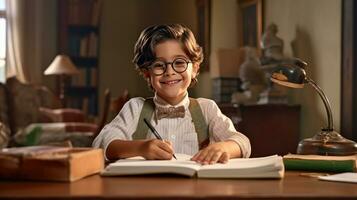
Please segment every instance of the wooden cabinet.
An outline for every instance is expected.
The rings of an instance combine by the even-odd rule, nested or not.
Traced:
[[[275,154],[284,155],[288,153],[296,153],[297,146],[299,141],[300,128],[300,106],[298,105],[273,104],[267,105],[246,105],[224,104],[220,104],[219,106],[224,114],[231,118],[237,130],[245,134],[250,140],[252,147],[252,157],[270,155]]]
[[[59,37],[58,41],[59,53],[68,55],[79,70],[80,73],[71,77],[66,82],[65,95],[66,93],[66,106],[82,109],[92,115],[97,115],[98,111],[98,97],[99,59],[99,28],[100,16],[102,4],[102,0],[58,0],[59,32]]]

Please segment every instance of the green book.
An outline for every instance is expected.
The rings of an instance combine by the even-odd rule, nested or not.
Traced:
[[[331,156],[309,155],[302,155],[292,154],[288,154],[283,156],[283,160],[284,164],[286,170],[312,171],[329,172],[356,172],[357,155],[345,156]]]

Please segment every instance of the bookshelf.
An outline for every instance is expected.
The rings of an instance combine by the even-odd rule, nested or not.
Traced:
[[[59,0],[58,5],[59,31],[58,47],[60,54],[65,54],[69,56],[80,72],[79,74],[71,77],[70,79],[66,80],[66,86],[65,90],[66,98],[66,107],[79,108],[90,115],[97,116],[98,112],[98,94],[99,88],[98,84],[99,72],[99,53],[100,15],[103,2],[102,0]]]

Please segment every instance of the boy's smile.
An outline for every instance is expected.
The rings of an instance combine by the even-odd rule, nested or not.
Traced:
[[[172,80],[164,81],[160,81],[160,83],[168,85],[173,85],[179,83],[181,81],[183,81],[179,79],[177,80]]]
[[[190,85],[191,81],[197,74],[198,67],[194,64],[190,63],[186,64],[188,65],[187,70],[181,73],[176,72],[173,68],[172,62],[176,59],[182,59],[186,61],[190,61],[190,60],[184,51],[181,45],[178,41],[174,40],[168,40],[163,42],[156,45],[155,50],[156,59],[167,63],[166,66],[166,71],[161,75],[156,75],[150,70],[150,82],[156,93],[159,96],[170,104],[175,105],[179,103],[185,96]]]

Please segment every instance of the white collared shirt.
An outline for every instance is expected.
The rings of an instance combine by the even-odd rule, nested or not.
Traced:
[[[198,152],[199,148],[197,136],[191,115],[188,109],[189,103],[189,98],[187,93],[185,98],[178,104],[175,107],[183,105],[186,111],[184,118],[164,118],[157,120],[155,111],[151,121],[151,123],[165,141],[166,140],[171,141],[175,153],[181,153],[191,155],[193,155]],[[115,118],[101,130],[100,134],[96,137],[93,143],[93,147],[103,148],[105,153],[109,144],[114,140],[132,140],[132,135],[136,130],[141,112],[145,99],[141,97],[137,97],[129,100]],[[202,110],[205,120],[209,127],[210,137],[210,143],[229,140],[235,141],[241,149],[242,157],[249,157],[251,153],[251,148],[249,140],[246,136],[236,130],[231,120],[223,114],[221,112],[216,103],[212,100],[204,98],[196,98]],[[154,101],[156,107],[169,107],[171,106],[155,94]],[[155,138],[155,136],[151,134],[147,134],[147,138]]]

